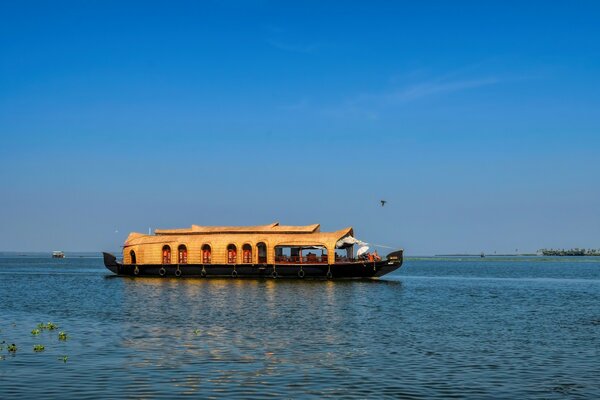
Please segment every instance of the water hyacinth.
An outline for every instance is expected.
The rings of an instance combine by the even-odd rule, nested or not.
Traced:
[[[45,350],[45,347],[43,345],[37,344],[39,345],[34,345],[33,348],[34,352],[41,352]]]
[[[7,346],[7,350],[12,353],[15,353],[17,351],[17,347],[15,343],[11,344]]]
[[[55,324],[51,322],[48,322],[46,325],[46,329],[49,330],[55,330],[58,326]]]
[[[193,331],[194,335],[199,335],[201,334],[201,330],[197,329],[196,329]]]
[[[39,335],[41,331],[39,330],[41,329],[33,329],[31,332],[32,335]]]
[[[59,358],[57,359],[64,362],[62,363],[66,363],[68,359],[68,356],[64,355],[66,356],[63,356]]]
[[[66,332],[62,331],[58,333],[58,339],[62,341],[66,341],[68,338],[68,336]]]

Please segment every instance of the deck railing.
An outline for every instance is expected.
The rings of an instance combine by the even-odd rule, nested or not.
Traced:
[[[276,256],[275,259],[276,263],[283,264],[324,264],[328,263],[328,259],[327,255],[319,256],[313,255],[315,256]]]
[[[275,256],[275,262],[279,264],[328,264],[328,255],[318,256],[314,255],[312,256]],[[342,256],[335,256],[335,263],[367,262],[372,261],[365,257],[354,258],[350,257]]]

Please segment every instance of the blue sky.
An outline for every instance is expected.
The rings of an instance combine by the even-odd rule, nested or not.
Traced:
[[[600,135],[600,6],[597,2],[311,2],[229,1],[195,2],[25,1],[0,4],[0,250],[28,251],[117,249],[129,231],[207,224],[320,223],[325,231],[354,225],[357,236],[367,241],[406,249],[408,254],[534,251],[542,247],[600,247],[600,196],[598,156]],[[385,207],[378,206],[381,197],[389,201]]]

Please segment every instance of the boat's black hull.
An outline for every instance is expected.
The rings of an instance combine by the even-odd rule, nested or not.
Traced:
[[[388,255],[386,260],[371,262],[359,262],[337,263],[332,265],[324,264],[219,264],[182,264],[150,265],[125,265],[117,262],[116,257],[108,253],[103,253],[105,266],[114,273],[121,276],[196,277],[269,278],[309,278],[328,279],[377,278],[389,273],[401,267],[403,259],[402,249]]]

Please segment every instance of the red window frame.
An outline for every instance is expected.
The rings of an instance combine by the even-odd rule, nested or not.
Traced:
[[[162,250],[162,264],[171,264],[171,250],[169,246],[164,246]]]
[[[178,249],[178,263],[181,264],[187,264],[187,248],[185,245],[181,245]]]

